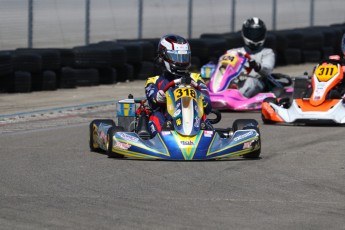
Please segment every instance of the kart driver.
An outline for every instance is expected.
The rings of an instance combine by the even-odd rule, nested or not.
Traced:
[[[333,55],[328,58],[330,59],[336,60],[340,61],[344,75],[345,75],[345,33],[344,33],[341,40],[341,50],[343,55],[342,57],[338,55]],[[336,95],[333,90],[333,97],[337,98],[341,98],[345,96],[345,81],[343,76],[343,80],[340,82],[338,84],[335,88],[335,90],[337,93]]]
[[[237,51],[244,53],[248,53],[252,59],[249,62],[249,67],[253,68],[249,74],[244,77],[245,81],[242,87],[239,88],[239,90],[244,97],[250,98],[263,91],[265,87],[264,78],[272,73],[275,63],[275,55],[272,49],[263,47],[266,37],[266,32],[267,30],[264,22],[260,19],[256,17],[247,19],[242,26],[242,35],[245,45],[244,47],[237,48],[228,50],[226,53]],[[242,75],[240,78],[242,79]]]
[[[199,74],[188,72],[191,65],[191,50],[188,41],[179,35],[169,34],[161,37],[158,46],[156,62],[161,66],[163,71],[161,75],[148,78],[145,87],[146,96],[150,107],[153,111],[149,120],[149,131],[151,136],[155,135],[163,129],[168,129],[173,126],[169,120],[170,116],[166,111],[166,96],[163,90],[166,85],[171,81],[182,77],[188,75],[198,84],[204,97],[204,111],[207,115],[212,109],[207,87]]]
[[[338,55],[333,55],[328,58],[332,59],[337,60],[342,60],[343,73],[344,72],[345,74],[345,33],[344,33],[341,40],[341,50],[343,55],[342,57]]]

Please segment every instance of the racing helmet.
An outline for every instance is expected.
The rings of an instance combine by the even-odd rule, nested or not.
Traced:
[[[242,26],[242,36],[244,40],[245,45],[249,47],[250,49],[254,51],[260,49],[263,45],[265,41],[266,35],[267,30],[264,22],[260,19],[256,17],[255,17],[245,20]]]
[[[345,34],[344,32],[343,37],[341,40],[341,51],[343,51],[344,58],[345,56]]]
[[[158,62],[161,63],[164,68],[169,72],[175,75],[179,75],[187,73],[191,65],[191,53],[189,44],[187,40],[181,36],[172,34],[169,34],[162,37],[159,42],[157,51],[158,55]]]

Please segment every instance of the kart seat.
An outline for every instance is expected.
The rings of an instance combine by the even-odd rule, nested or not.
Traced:
[[[137,133],[140,138],[144,139],[148,139],[150,138],[150,134],[148,128],[148,117],[145,115],[141,115],[139,118],[139,120],[137,128]]]

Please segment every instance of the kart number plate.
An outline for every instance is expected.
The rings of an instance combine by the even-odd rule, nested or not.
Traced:
[[[131,103],[118,103],[117,106],[117,116],[120,117],[134,117],[135,115],[136,107],[135,109],[135,104]]]
[[[179,88],[175,90],[174,93],[175,100],[177,100],[183,97],[191,97],[196,100],[196,91],[192,88]]]
[[[206,67],[205,70],[205,78],[210,78],[211,77],[211,73],[214,71],[210,69],[212,68],[208,67]]]
[[[315,72],[316,76],[320,82],[326,82],[328,81],[338,74],[338,66],[334,65],[322,65],[318,67]]]
[[[237,62],[238,62],[238,56],[235,54],[230,54],[228,55],[224,55],[223,57],[223,61],[224,61],[228,64],[229,64],[233,67],[235,67]]]

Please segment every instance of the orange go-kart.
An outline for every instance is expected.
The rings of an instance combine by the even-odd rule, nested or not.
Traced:
[[[344,96],[345,92],[345,82],[343,68],[343,64],[338,60],[329,60],[331,59],[323,61],[315,67],[313,75],[309,78],[295,78],[294,94],[292,99],[288,98],[283,98],[279,99],[273,98],[266,98],[262,105],[262,119],[265,124],[283,123],[292,124],[345,124],[345,100]]]

